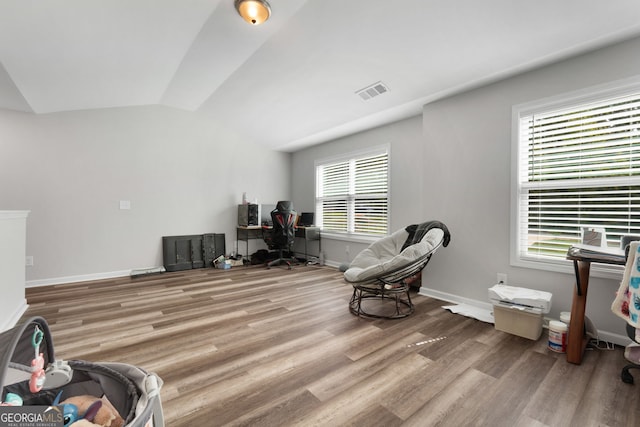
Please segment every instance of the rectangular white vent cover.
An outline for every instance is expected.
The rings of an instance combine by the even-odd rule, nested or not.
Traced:
[[[362,100],[368,100],[372,98],[382,94],[388,92],[388,87],[383,83],[379,81],[379,82],[373,84],[369,86],[357,91],[356,94],[360,96]]]

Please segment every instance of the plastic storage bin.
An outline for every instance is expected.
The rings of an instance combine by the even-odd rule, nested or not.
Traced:
[[[489,298],[493,305],[494,317],[494,324],[496,329],[505,332],[533,340],[539,339],[542,333],[543,317],[543,313],[548,313],[551,307],[552,294],[547,292],[498,284],[489,289]]]
[[[542,333],[543,315],[539,309],[518,308],[513,306],[498,303],[493,305],[494,319],[495,329],[533,340],[539,339]]]

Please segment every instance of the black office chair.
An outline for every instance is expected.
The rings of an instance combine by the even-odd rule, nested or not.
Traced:
[[[297,214],[293,209],[293,204],[289,201],[279,201],[273,211],[271,211],[271,216],[273,225],[265,240],[270,249],[275,249],[279,251],[279,257],[267,264],[268,268],[275,265],[286,264],[291,270],[291,264],[298,262],[293,255],[292,250],[295,238],[295,225]],[[287,253],[287,257],[285,257],[285,250]]]
[[[631,373],[630,374],[630,369],[640,369],[640,364],[638,364],[637,354],[635,352],[636,348],[632,351],[633,347],[629,345],[625,347],[624,357],[629,363],[624,366],[621,372],[621,378],[624,383],[630,384],[634,384],[634,379]],[[626,326],[626,331],[629,338],[635,341],[635,333],[636,331],[634,327],[628,324]]]

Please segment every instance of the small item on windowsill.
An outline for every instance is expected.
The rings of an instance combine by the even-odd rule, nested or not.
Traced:
[[[604,228],[596,228],[582,227],[582,244],[593,246],[606,247],[607,243],[606,236],[606,232]]]

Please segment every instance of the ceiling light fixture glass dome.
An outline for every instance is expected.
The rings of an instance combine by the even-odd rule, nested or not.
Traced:
[[[271,16],[271,9],[269,3],[265,0],[235,0],[234,5],[240,16],[247,22],[253,25],[258,25],[266,21]]]

